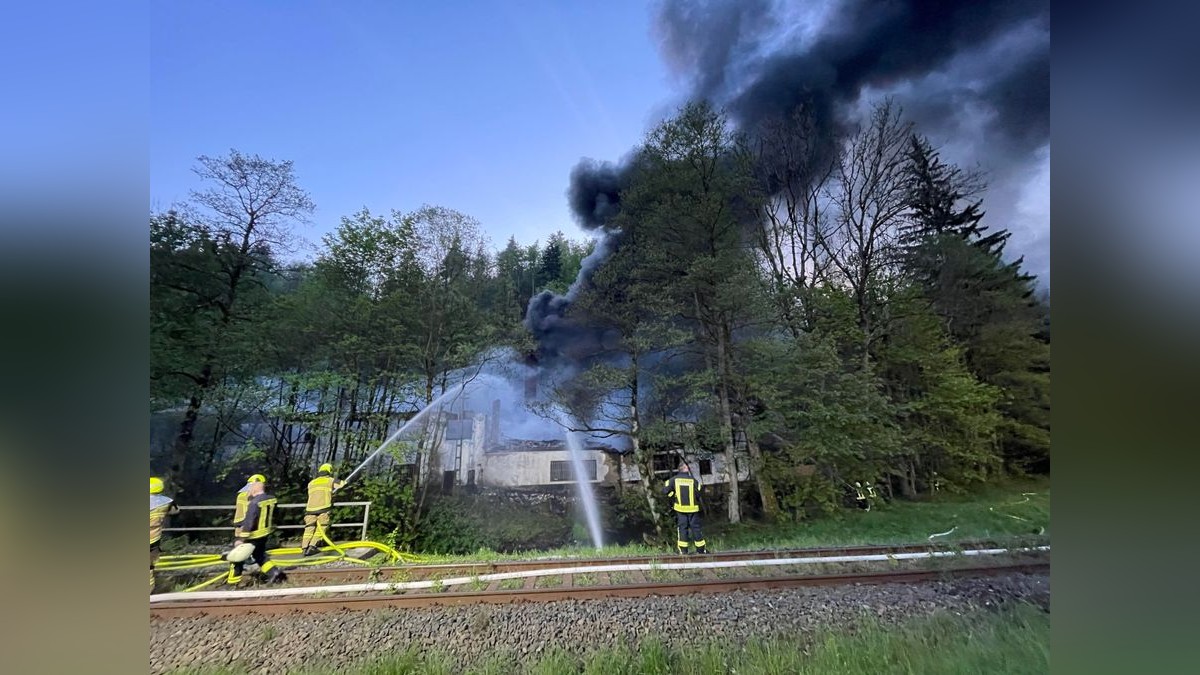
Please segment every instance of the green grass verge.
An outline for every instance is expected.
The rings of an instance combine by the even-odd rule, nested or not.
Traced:
[[[939,494],[935,498],[919,501],[895,501],[866,512],[846,508],[831,516],[799,522],[765,523],[746,521],[739,524],[715,523],[706,526],[706,537],[710,550],[718,551],[913,543],[927,542],[929,535],[955,529],[951,534],[933,539],[942,543],[977,539],[1028,540],[1041,531],[1039,538],[1048,540],[1050,532],[1049,478],[1010,481],[970,495]],[[596,558],[669,555],[675,551],[639,544],[621,546],[589,547],[569,547],[509,554],[482,549],[470,555],[452,556],[425,556],[430,563],[446,563],[553,558]]]
[[[938,543],[978,539],[1030,538],[1042,530],[1042,537],[1048,538],[1050,533],[1049,479],[1012,482],[974,495],[941,495],[929,501],[895,501],[868,512],[847,509],[829,517],[796,523],[765,524],[752,522],[714,527],[710,538],[719,550],[907,543],[928,541],[930,535],[954,529],[951,534],[934,538]]]
[[[746,550],[928,542],[929,535],[955,529],[952,533],[933,540],[942,543],[977,539],[1028,540],[1043,530],[1039,539],[1048,540],[1050,532],[1049,477],[1017,481],[1009,481],[970,495],[939,494],[936,498],[920,501],[894,501],[867,512],[844,508],[831,516],[799,522],[767,523],[744,521],[739,524],[705,523],[706,540],[711,551]],[[603,558],[629,556],[662,556],[674,554],[674,549],[636,544],[612,545],[601,548],[579,546],[503,554],[484,547],[468,555],[436,555],[418,554],[423,561],[434,564],[446,563],[489,562],[508,560]]]
[[[595,651],[579,656],[555,649],[531,663],[517,664],[508,655],[497,655],[467,671],[476,675],[521,672],[537,675],[574,673],[628,675],[714,675],[728,673],[899,673],[924,674],[995,673],[1044,673],[1049,671],[1050,615],[1030,605],[1017,604],[998,611],[979,610],[962,616],[944,613],[889,627],[869,619],[854,631],[829,631],[799,639],[756,640],[740,647],[713,641],[689,648],[667,646],[653,639],[638,645]],[[411,650],[335,672],[369,675],[446,674],[458,672],[447,654]],[[224,669],[183,671],[200,675],[232,674],[240,671]],[[317,669],[301,671],[304,675],[319,675],[336,671]]]

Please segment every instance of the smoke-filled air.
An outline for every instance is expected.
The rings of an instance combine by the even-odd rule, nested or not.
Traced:
[[[166,69],[200,78],[195,53],[218,54],[224,107],[194,118],[165,71],[161,128],[176,129],[156,146],[156,204],[150,215],[150,330],[151,604],[168,613],[200,597],[216,602],[306,596],[305,580],[365,575],[319,593],[392,593],[353,602],[416,606],[448,590],[456,602],[508,602],[504,621],[471,614],[480,644],[528,656],[578,633],[580,651],[602,638],[637,651],[643,636],[666,634],[668,670],[688,671],[692,605],[667,596],[709,589],[770,590],[784,608],[803,570],[854,562],[874,595],[820,588],[767,618],[785,656],[767,665],[722,654],[725,669],[806,671],[833,637],[800,651],[789,626],[859,615],[860,605],[910,602],[917,614],[960,609],[1002,587],[1048,604],[1050,430],[1049,3],[1042,1],[662,1],[636,13],[622,3],[546,3],[538,9],[506,4],[459,11],[429,5],[300,9],[253,54],[231,37],[217,51],[193,33],[194,11],[171,2],[160,45]],[[987,618],[1035,635],[990,641],[927,639],[938,662],[913,660],[914,670],[950,671],[1007,659],[1006,644],[1033,644],[1012,668],[1037,673],[1045,656],[1037,610]],[[1020,545],[1023,575],[980,591],[956,576],[912,593],[887,590],[944,564],[969,577],[968,558],[929,553],[931,546],[968,547],[986,539],[986,556]],[[588,622],[608,604],[551,607],[526,627],[523,600],[608,596],[662,594],[650,615],[672,627],[641,626],[639,610]],[[757,610],[710,612],[697,610],[727,638],[764,637]],[[400,636],[379,644],[430,644],[431,637],[370,619]],[[888,551],[821,558],[832,547],[889,545]],[[246,660],[298,668],[306,642],[286,639],[290,661]],[[281,20],[250,2],[242,26]],[[836,667],[867,671],[843,655],[874,652],[846,642]],[[584,669],[583,655],[563,652],[567,671]],[[603,561],[603,573],[564,567]],[[292,29],[313,39],[289,48]],[[519,557],[519,573],[496,562]],[[203,77],[193,91],[217,91]]]

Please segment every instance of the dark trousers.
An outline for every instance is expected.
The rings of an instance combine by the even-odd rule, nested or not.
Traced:
[[[251,559],[261,567],[259,568],[265,568],[267,560],[267,541],[268,537],[263,537],[256,539],[248,539],[244,542],[252,544],[254,548]],[[238,562],[236,563],[231,563],[234,576],[241,576],[245,562]]]
[[[691,513],[681,513],[677,512],[677,523],[678,535],[677,544],[679,548],[684,549],[688,548],[689,543],[694,543],[697,549],[703,548],[706,544],[701,531],[701,520],[699,512]]]
[[[154,570],[155,564],[160,556],[160,542],[155,542],[150,544],[150,588],[152,592],[155,585]]]

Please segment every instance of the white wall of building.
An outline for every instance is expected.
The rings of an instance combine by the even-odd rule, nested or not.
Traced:
[[[571,464],[571,453],[567,450],[534,450],[530,451],[510,451],[485,453],[481,474],[477,474],[477,481],[489,486],[506,487],[563,484],[575,482],[574,470]],[[615,480],[615,473],[603,452],[586,449],[580,459],[585,462],[596,462],[596,471],[591,482],[597,483]],[[565,475],[566,480],[552,480],[556,466],[561,476]]]
[[[689,460],[692,472],[705,484],[729,483],[727,465],[723,455],[715,455],[710,458]],[[625,482],[640,481],[641,477],[640,469],[632,461],[626,461],[623,465],[622,476]],[[749,480],[749,457],[744,455],[738,455],[737,459],[738,469],[738,481]],[[654,478],[665,481],[669,476],[674,474],[677,460],[673,460],[671,470],[655,471]],[[710,470],[706,472],[702,471],[703,467]]]
[[[445,471],[456,470],[455,483],[464,486],[474,479],[475,484],[498,487],[514,487],[564,484],[574,482],[574,473],[570,466],[571,452],[565,447],[557,448],[553,445],[531,449],[520,449],[511,445],[499,450],[487,451],[487,418],[482,412],[471,415],[471,437],[459,439],[445,438],[433,460],[433,479],[440,482]],[[723,455],[715,455],[710,458],[692,460],[692,470],[704,484],[728,483],[728,476]],[[619,479],[616,457],[595,449],[584,449],[582,460],[596,462],[596,473],[592,483],[614,483]],[[630,457],[624,457],[619,475],[624,482],[638,482],[641,473]],[[746,455],[738,455],[738,480],[749,479],[749,461]],[[670,470],[656,471],[653,479],[662,481],[673,473],[676,460],[672,458]],[[567,480],[552,480],[565,469]]]

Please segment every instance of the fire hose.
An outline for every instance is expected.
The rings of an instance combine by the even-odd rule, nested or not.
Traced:
[[[417,563],[426,562],[423,558],[398,551],[384,544],[368,540],[360,540],[336,543],[329,538],[324,528],[318,527],[319,538],[327,545],[319,547],[320,555],[292,560],[274,560],[276,566],[285,569],[295,567],[312,566],[337,562],[345,562],[368,566],[374,563],[346,555],[346,549],[369,548],[385,554],[387,564],[399,561],[406,563]],[[230,564],[226,554],[185,554],[161,556],[154,566],[154,570],[169,571],[193,570]],[[184,590],[185,593],[200,590],[227,578],[227,573],[223,570],[220,574]],[[302,555],[303,551],[300,547],[282,547],[269,550],[267,554],[273,558],[277,556]]]

